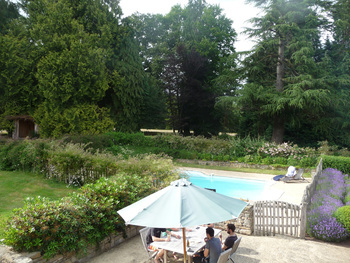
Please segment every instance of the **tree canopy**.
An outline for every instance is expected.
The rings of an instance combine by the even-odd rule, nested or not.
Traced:
[[[136,14],[123,18],[119,1],[105,0],[22,0],[16,3],[6,0],[0,0],[0,129],[12,130],[12,124],[6,117],[10,115],[31,115],[39,125],[41,135],[47,137],[68,134],[97,134],[113,129],[120,131],[137,131],[141,128],[170,128],[184,135],[216,135],[220,131],[235,132],[240,136],[263,136],[275,142],[291,141],[304,145],[316,145],[318,141],[327,140],[332,143],[350,147],[350,109],[347,99],[350,89],[350,3],[346,0],[249,0],[263,11],[261,16],[252,19],[253,27],[246,30],[246,34],[255,40],[256,44],[251,51],[240,54],[233,48],[237,35],[231,20],[226,17],[219,5],[212,5],[203,0],[191,0],[183,7],[176,5],[166,14]]]

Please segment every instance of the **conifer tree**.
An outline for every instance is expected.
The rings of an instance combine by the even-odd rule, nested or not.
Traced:
[[[256,103],[260,117],[264,117],[272,127],[272,142],[283,143],[286,123],[298,123],[305,112],[317,113],[323,111],[325,106],[329,105],[329,87],[323,82],[318,70],[318,64],[320,60],[317,56],[317,52],[320,47],[320,30],[323,20],[314,9],[315,2],[311,0],[251,0],[257,6],[263,9],[264,16],[251,19],[255,27],[246,31],[250,36],[258,39],[258,43],[244,62],[247,76],[247,84],[244,89],[241,102],[249,102]]]

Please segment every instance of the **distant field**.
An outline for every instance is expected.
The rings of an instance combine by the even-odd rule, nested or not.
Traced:
[[[174,131],[173,130],[157,129],[141,129],[141,133],[142,132],[146,134],[170,134],[174,133]],[[230,136],[234,136],[237,134],[235,133],[224,133]],[[219,135],[225,134],[221,132],[220,131]],[[179,132],[175,130],[175,134]],[[191,132],[192,135],[193,133],[193,131],[189,131]]]

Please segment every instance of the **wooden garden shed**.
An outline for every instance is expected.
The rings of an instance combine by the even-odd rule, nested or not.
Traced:
[[[7,119],[15,121],[14,122],[14,126],[15,128],[13,132],[12,137],[14,139],[21,139],[32,136],[36,133],[38,133],[38,126],[35,122],[34,118],[28,115],[18,115],[14,116],[7,116]]]

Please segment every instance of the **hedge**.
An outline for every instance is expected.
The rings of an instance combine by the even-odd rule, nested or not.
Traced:
[[[338,170],[344,173],[345,174],[350,174],[350,157],[335,156],[323,155],[322,154],[323,163],[323,167],[324,169],[329,168],[333,168]]]

